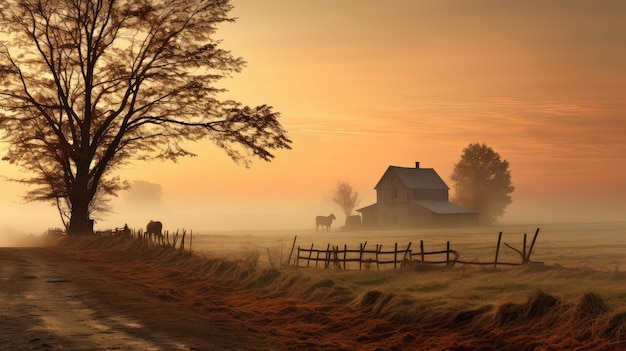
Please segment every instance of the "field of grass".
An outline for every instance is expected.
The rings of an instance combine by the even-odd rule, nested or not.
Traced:
[[[124,279],[128,276],[137,284],[140,277],[151,276],[143,285],[150,286],[167,300],[172,299],[209,316],[223,310],[225,316],[237,314],[248,323],[260,325],[304,349],[328,350],[357,349],[386,350],[441,350],[617,350],[626,349],[626,223],[609,223],[511,225],[463,229],[456,228],[391,231],[271,232],[194,233],[193,256],[142,244],[137,241],[121,244],[114,241],[88,245],[75,243],[65,247],[83,259],[101,256],[101,265],[119,261],[121,257],[133,257],[124,268],[113,265],[110,272]],[[521,249],[524,232],[531,238],[538,226],[540,230],[531,260],[544,263],[521,266],[478,266],[458,264],[451,268],[443,266],[425,266],[366,271],[316,268],[283,268],[276,263],[287,258],[296,234],[296,247],[325,247],[329,244],[356,248],[367,240],[368,245],[403,246],[423,240],[427,250],[442,250],[448,240],[464,261],[493,261],[498,233],[503,232],[502,242]],[[500,261],[520,261],[520,255],[503,245]],[[145,261],[162,263],[162,268],[138,275],[137,264],[145,268]],[[216,303],[216,297],[220,300],[218,309],[196,308]]]
[[[414,250],[418,249],[420,240],[424,241],[426,251],[444,250],[446,246],[446,241],[450,241],[451,248],[459,252],[463,261],[493,261],[499,232],[503,232],[499,261],[519,262],[519,255],[503,245],[507,243],[521,250],[524,233],[528,234],[528,247],[537,228],[541,229],[530,259],[564,267],[603,270],[626,270],[626,222],[606,222],[602,223],[581,223],[510,225],[498,225],[483,227],[373,231],[348,231],[334,230],[330,232],[317,232],[313,230],[273,231],[247,231],[214,233],[208,232],[196,232],[194,236],[194,249],[215,256],[231,256],[253,251],[259,251],[261,261],[267,258],[266,252],[268,248],[272,251],[281,249],[288,255],[295,236],[297,235],[296,247],[310,248],[311,244],[316,248],[326,248],[327,244],[357,248],[366,241],[369,248],[378,244],[390,250],[396,242],[402,248],[412,241]]]
[[[523,245],[523,234],[527,233],[527,248],[537,228],[540,229],[530,260],[544,263],[518,267],[500,266],[478,266],[458,264],[450,269],[440,266],[377,271],[340,270],[319,268],[298,268],[297,273],[312,278],[329,279],[357,294],[364,294],[368,291],[392,292],[399,297],[427,302],[429,308],[446,309],[472,308],[489,303],[522,302],[538,290],[560,298],[573,299],[592,292],[619,306],[626,304],[626,222],[580,223],[529,225],[505,225],[486,227],[375,231],[343,231],[321,232],[309,231],[279,232],[245,232],[198,235],[194,238],[194,249],[212,256],[243,257],[257,257],[260,265],[268,265],[268,258],[278,254],[283,262],[288,257],[295,234],[297,235],[296,246],[326,248],[327,244],[359,248],[359,243],[378,244],[391,249],[396,242],[401,248],[413,241],[413,249],[419,249],[419,240],[424,241],[426,251],[444,250],[447,241],[451,241],[451,248],[459,252],[463,261],[493,262],[499,231],[503,232],[499,262],[521,262],[521,257],[503,243],[521,250]]]

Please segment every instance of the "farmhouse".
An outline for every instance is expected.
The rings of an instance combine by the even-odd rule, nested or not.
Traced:
[[[361,213],[363,227],[371,228],[376,227],[412,227],[450,225],[463,225],[476,223],[478,219],[478,211],[461,207],[449,201],[448,196],[449,188],[433,168],[420,168],[419,162],[415,162],[415,168],[389,166],[375,187],[377,194],[377,202],[369,206],[356,210]]]

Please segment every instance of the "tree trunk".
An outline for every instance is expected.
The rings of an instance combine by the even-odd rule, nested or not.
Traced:
[[[71,197],[71,215],[67,231],[69,236],[86,235],[93,234],[93,221],[89,217],[89,200],[86,195],[79,195]]]

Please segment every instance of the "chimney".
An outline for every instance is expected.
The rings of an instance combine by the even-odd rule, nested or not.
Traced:
[[[420,168],[420,162],[415,162],[415,168],[418,169]]]

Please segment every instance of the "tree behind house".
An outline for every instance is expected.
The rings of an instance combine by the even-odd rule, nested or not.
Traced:
[[[513,202],[510,195],[515,189],[512,185],[509,164],[506,160],[502,160],[499,154],[485,144],[474,143],[467,146],[463,151],[460,161],[455,165],[451,178],[454,183],[454,191],[453,202],[465,207],[479,211],[479,218],[485,223],[494,223],[498,217],[503,215],[507,206]]]

